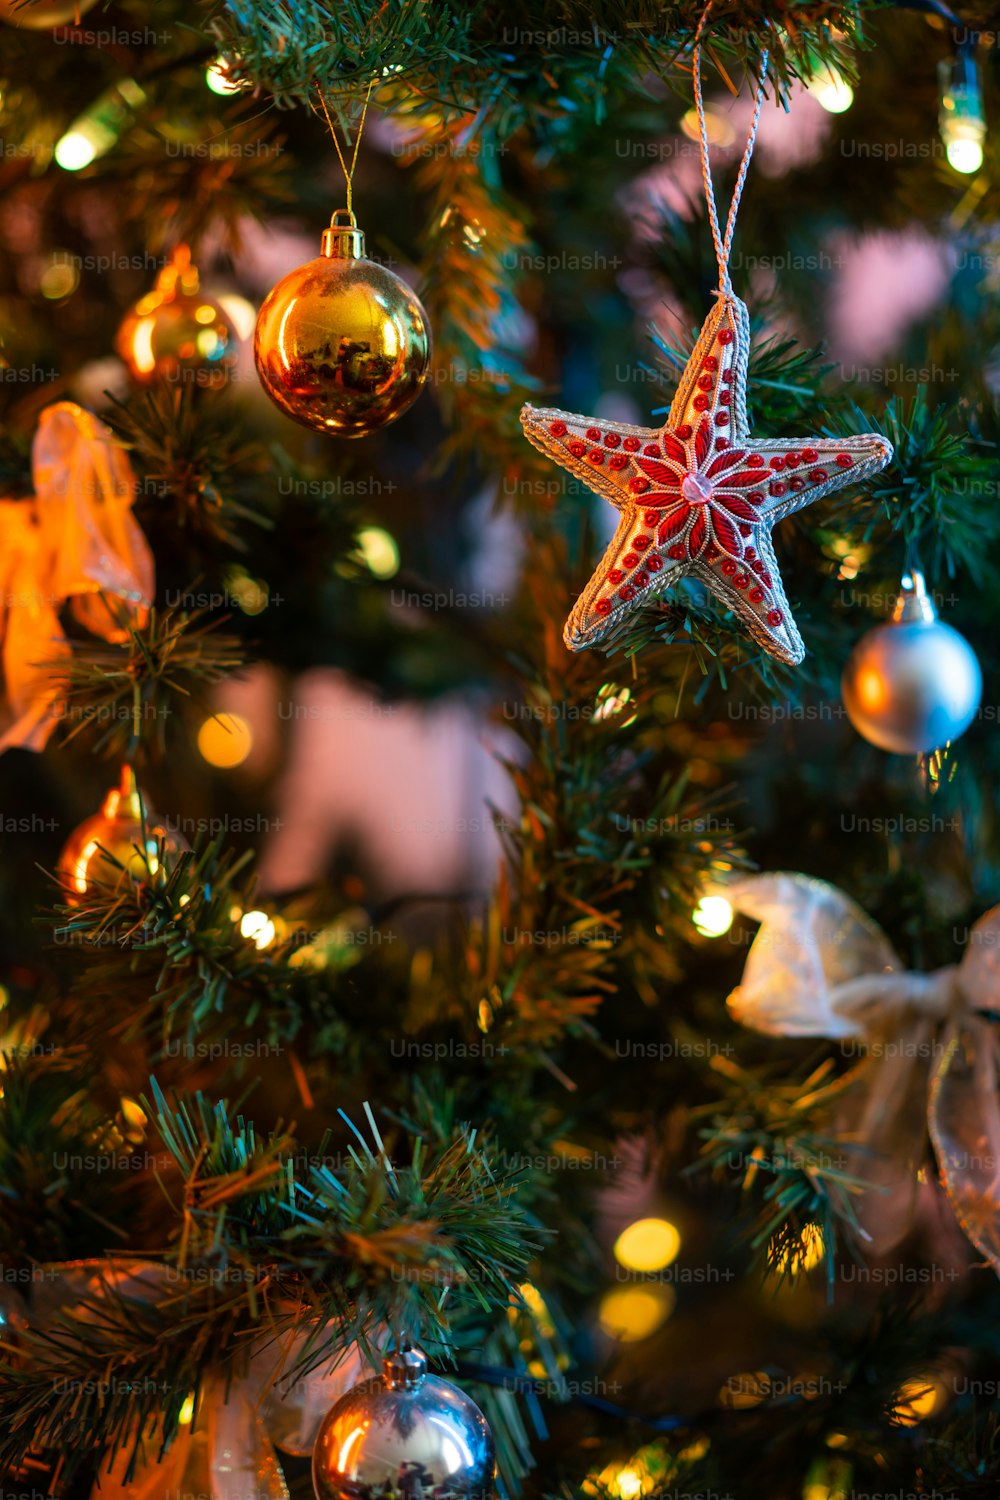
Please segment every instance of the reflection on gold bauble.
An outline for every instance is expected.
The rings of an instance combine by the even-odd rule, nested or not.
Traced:
[[[140,795],[132,768],[124,766],[119,785],[108,792],[99,812],[81,823],[68,840],[59,857],[57,867],[67,899],[84,897],[93,883],[114,884],[124,873],[102,854],[102,850],[115,857],[134,880],[142,881],[158,873],[161,845],[165,864],[188,846],[182,837],[169,831]]]
[[[93,8],[98,0],[0,0],[0,20],[14,26],[32,30],[45,30],[55,27],[77,24],[81,16]]]
[[[362,437],[397,419],[414,402],[428,374],[431,342],[426,313],[412,289],[390,270],[364,257],[364,237],[350,213],[347,225],[336,222],[345,211],[338,211],[323,238],[322,254],[284,277],[267,297],[259,313],[254,338],[255,361],[262,384],[275,405],[288,416],[310,428],[341,437]]]
[[[135,304],[121,323],[115,345],[133,378],[147,384],[156,379],[187,380],[194,384],[213,383],[225,379],[234,359],[233,338],[225,313],[214,299],[200,291],[199,271],[192,263],[187,245],[177,246],[169,263],[159,273],[154,288]]]

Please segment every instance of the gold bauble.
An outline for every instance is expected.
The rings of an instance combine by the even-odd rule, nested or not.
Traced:
[[[78,24],[80,17],[95,6],[98,0],[0,0],[0,20],[13,26],[31,30],[46,30],[54,27]]]
[[[337,211],[323,237],[322,254],[284,277],[267,296],[258,316],[254,339],[254,354],[261,383],[276,406],[289,417],[314,430],[342,437],[362,437],[397,419],[415,400],[428,375],[431,341],[426,313],[412,289],[390,270],[364,257],[364,237],[350,213],[346,225],[337,222],[346,211]]]
[[[161,842],[164,864],[169,865],[187,846],[183,838],[170,832],[140,795],[132,768],[124,766],[119,785],[108,792],[98,813],[87,819],[70,835],[59,857],[57,867],[67,899],[71,901],[83,898],[94,884],[113,884],[126,873],[138,882],[158,873]],[[114,857],[125,868],[122,872],[102,851]]]
[[[120,326],[115,345],[134,380],[148,384],[157,379],[187,380],[194,384],[212,384],[225,379],[234,361],[233,337],[226,315],[216,300],[201,291],[199,273],[191,261],[189,248],[181,244],[159,273],[154,288],[132,307]]]

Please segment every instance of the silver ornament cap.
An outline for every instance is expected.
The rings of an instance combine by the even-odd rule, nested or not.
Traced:
[[[435,1500],[489,1500],[493,1492],[495,1457],[492,1433],[480,1409],[462,1390],[447,1380],[426,1373],[427,1359],[419,1349],[405,1348],[385,1356],[382,1375],[358,1384],[335,1404],[323,1421],[313,1453],[313,1481],[317,1500],[428,1500],[432,1492]]]
[[[856,643],[843,672],[841,691],[847,714],[857,732],[877,747],[900,755],[930,752],[959,737],[969,727],[978,709],[982,688],[981,668],[971,646],[959,632],[939,619],[920,572],[914,569],[904,576],[893,619],[870,630]]]

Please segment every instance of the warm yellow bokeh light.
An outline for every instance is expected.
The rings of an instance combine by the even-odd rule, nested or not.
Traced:
[[[790,1243],[786,1242],[772,1251],[771,1264],[776,1272],[783,1274],[790,1272],[794,1274],[811,1270],[821,1263],[825,1254],[825,1241],[821,1227],[814,1223],[807,1223],[803,1228],[796,1242]]]
[[[75,172],[83,169],[95,159],[97,152],[95,143],[80,130],[71,130],[62,136],[55,147],[54,154],[57,164],[65,170]]]
[[[182,1406],[178,1419],[180,1425],[189,1425],[193,1418],[195,1405],[195,1399],[193,1394],[188,1396]]]
[[[658,1271],[670,1265],[675,1259],[680,1248],[681,1238],[675,1226],[668,1221],[658,1218],[645,1218],[630,1225],[620,1234],[614,1245],[614,1254],[619,1263],[627,1269],[643,1273]]]
[[[234,81],[228,76],[226,59],[218,57],[210,65],[206,71],[205,78],[206,84],[213,93],[223,96],[239,92],[244,88],[244,84]]]
[[[934,1412],[938,1407],[942,1392],[941,1384],[932,1376],[922,1376],[913,1378],[903,1383],[898,1392],[892,1414],[893,1424],[899,1426],[914,1426]]]
[[[266,912],[259,910],[244,912],[240,920],[240,931],[242,936],[252,941],[259,950],[266,948],[273,942],[276,935],[276,924]]]
[[[964,174],[970,174],[979,170],[983,164],[984,156],[983,147],[977,139],[960,138],[947,142],[946,147],[946,154],[949,164],[954,170]]]
[[[601,1300],[599,1312],[600,1327],[608,1335],[623,1343],[638,1342],[652,1335],[666,1322],[673,1310],[676,1298],[671,1287],[659,1285],[635,1285],[608,1290]]]
[[[704,936],[711,937],[721,936],[731,928],[735,912],[730,902],[723,896],[715,895],[702,897],[692,914],[692,921],[698,932]]]
[[[623,1500],[635,1500],[642,1492],[642,1481],[640,1476],[634,1469],[625,1468],[616,1475],[613,1482],[615,1493]]]
[[[60,300],[72,294],[79,284],[79,272],[76,266],[67,260],[53,260],[42,274],[39,283],[39,289],[46,300]]]
[[[708,105],[705,112],[706,136],[710,145],[722,148],[730,147],[735,141],[735,131],[728,116]],[[690,108],[681,119],[681,129],[684,135],[695,141],[700,140],[700,124],[696,109]]]
[[[631,691],[628,687],[621,687],[613,683],[605,683],[598,691],[594,717],[595,722],[609,719],[621,713],[630,705]],[[634,722],[634,712],[628,722]]]
[[[854,98],[853,89],[839,74],[830,69],[823,69],[814,76],[807,86],[807,90],[826,112],[841,113],[850,108]]]
[[[733,1375],[720,1390],[718,1398],[721,1405],[729,1410],[747,1410],[760,1405],[770,1396],[772,1383],[769,1375],[761,1370]]]
[[[198,732],[197,744],[202,757],[212,766],[223,769],[234,768],[244,762],[252,749],[253,737],[250,725],[242,716],[230,713],[220,713],[206,720]]]
[[[381,527],[369,526],[360,530],[357,535],[358,548],[357,553],[364,564],[375,577],[385,579],[392,577],[398,570],[400,560],[398,547],[392,535]]]

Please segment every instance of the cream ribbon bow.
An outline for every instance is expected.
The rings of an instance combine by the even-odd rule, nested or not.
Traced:
[[[925,975],[905,970],[883,932],[866,913],[837,888],[797,873],[743,878],[726,887],[731,904],[762,924],[750,948],[742,982],[728,998],[730,1012],[743,1025],[774,1035],[831,1037],[869,1056],[870,1074],[849,1134],[890,1167],[881,1184],[889,1189],[888,1203],[871,1226],[874,1249],[882,1252],[898,1241],[910,1225],[924,1138],[918,1123],[925,1113],[942,1185],[966,1236],[1000,1272],[1000,1043],[997,1024],[978,1013],[1000,1011],[1000,907],[993,908],[968,931],[962,963]]]
[[[58,613],[69,598],[78,622],[108,641],[122,636],[101,594],[117,596],[132,619],[153,601],[154,562],[145,537],[131,513],[137,483],[127,455],[105,423],[72,402],[58,402],[42,411],[31,450],[35,497],[24,501],[0,500],[0,624],[6,703],[0,713],[0,751],[13,747],[42,750],[60,715],[60,667],[71,655]]]

